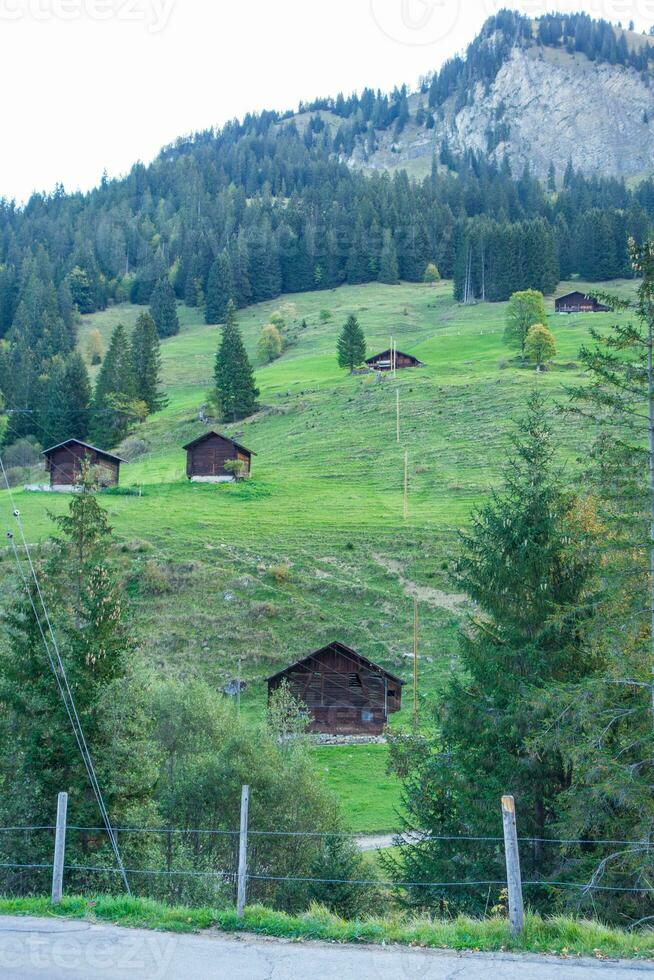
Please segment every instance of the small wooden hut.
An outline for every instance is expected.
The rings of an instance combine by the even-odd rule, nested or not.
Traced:
[[[381,735],[391,713],[400,710],[404,681],[340,642],[332,642],[268,678],[268,697],[286,680],[292,693],[306,705],[311,715],[310,731],[320,733]]]
[[[423,363],[414,356],[397,350],[391,350],[390,348],[367,359],[365,363],[376,370],[385,371],[392,370],[393,368],[400,369],[424,366]]]
[[[239,460],[244,463],[244,477],[250,474],[252,456],[256,454],[228,437],[209,430],[183,447],[187,453],[186,474],[190,481],[197,482],[226,482],[234,480],[234,475],[230,468],[225,468],[226,461]]]
[[[600,303],[593,297],[587,295],[579,291],[574,291],[560,297],[555,300],[555,309],[557,313],[609,312],[611,308]]]
[[[42,455],[45,457],[46,469],[50,477],[50,487],[54,490],[70,490],[79,484],[84,461],[97,469],[99,483],[103,486],[115,486],[119,484],[120,466],[125,461],[120,457],[76,439],[70,439],[43,451]]]

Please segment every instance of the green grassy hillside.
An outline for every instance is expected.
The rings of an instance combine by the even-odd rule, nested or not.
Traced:
[[[104,501],[133,571],[129,586],[137,607],[146,655],[162,673],[203,676],[220,687],[235,675],[239,658],[248,687],[242,709],[258,717],[264,704],[266,674],[336,637],[407,678],[405,710],[392,719],[395,726],[410,722],[413,595],[420,599],[420,693],[428,696],[457,664],[456,630],[464,608],[463,597],[452,594],[447,567],[456,550],[457,531],[498,480],[512,422],[536,383],[551,396],[552,405],[563,398],[564,385],[580,380],[575,358],[590,326],[610,323],[612,314],[549,317],[559,350],[554,369],[542,375],[509,363],[513,353],[502,344],[505,304],[461,307],[452,300],[449,282],[434,287],[417,285],[343,287],[335,291],[294,295],[246,309],[238,317],[253,358],[258,334],[273,310],[281,310],[296,340],[278,361],[257,371],[262,409],[253,419],[221,428],[255,451],[252,480],[240,485],[192,485],[185,479],[183,444],[204,430],[197,417],[210,385],[220,328],[203,325],[198,311],[180,308],[181,333],[162,344],[164,382],[171,404],[138,429],[150,447],[148,453],[122,470],[121,484],[141,489],[142,496],[105,496]],[[378,382],[374,376],[349,376],[336,366],[335,341],[345,316],[356,312],[366,334],[370,353],[388,346],[391,333],[400,349],[416,354],[427,365]],[[30,541],[36,542],[51,530],[48,511],[62,512],[67,496],[15,492]],[[106,339],[117,321],[132,325],[141,308],[122,305],[84,319],[79,340],[83,349],[88,331],[97,327]],[[572,468],[583,442],[582,433],[563,420],[557,421],[562,459]],[[409,456],[409,517],[403,518],[404,450]],[[401,445],[395,439],[396,390],[400,390]],[[0,511],[9,525],[9,499],[0,493]],[[333,313],[330,322],[320,322],[322,308]],[[618,283],[616,289],[631,293],[633,284]]]

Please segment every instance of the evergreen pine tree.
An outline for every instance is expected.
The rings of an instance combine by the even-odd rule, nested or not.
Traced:
[[[256,387],[253,371],[243,343],[237,320],[234,302],[230,300],[222,332],[222,340],[216,356],[214,373],[215,377],[217,397],[223,419],[231,422],[246,418],[258,409],[257,398],[260,390]]]
[[[137,652],[126,611],[126,597],[115,559],[115,547],[105,511],[98,504],[87,478],[80,493],[73,495],[67,514],[55,518],[61,535],[51,540],[47,559],[39,571],[40,589],[50,610],[55,610],[60,652],[107,808],[114,822],[137,820],[140,827],[148,825],[153,809],[151,802],[157,775],[156,761],[151,746],[148,714],[134,692],[132,662]],[[55,795],[65,786],[69,794],[69,815],[76,821],[93,827],[101,821],[68,716],[48,665],[35,612],[38,598],[20,594],[8,604],[3,617],[7,641],[0,646],[0,696],[3,706],[0,735],[4,744],[9,736],[14,751],[0,755],[0,781],[3,787],[0,815],[2,824],[19,817],[37,825],[49,821]],[[95,862],[111,862],[111,849],[102,834],[93,842],[79,838],[67,842],[67,854],[78,864],[93,851]],[[29,844],[32,863],[47,858],[48,842],[32,840]],[[121,842],[123,853],[139,853],[144,844]],[[22,842],[15,841],[14,861],[19,859]]]
[[[55,356],[50,362],[46,373],[39,378],[39,407],[38,418],[40,435],[46,448],[54,445],[76,436],[69,434],[66,417],[67,391],[65,377],[65,365],[63,359]]]
[[[337,346],[338,363],[340,367],[347,368],[352,371],[365,360],[366,350],[366,343],[364,334],[355,315],[349,315],[339,336]]]
[[[157,331],[160,337],[165,338],[176,335],[179,331],[179,324],[174,291],[167,276],[163,276],[156,284],[150,298],[150,313],[155,323]]]
[[[556,172],[555,167],[553,162],[550,162],[549,169],[548,168],[547,187],[548,191],[551,195],[556,192]]]
[[[227,312],[227,308],[230,300],[235,300],[235,293],[230,260],[227,252],[223,250],[217,257],[211,267],[207,283],[206,295],[205,320],[206,324],[215,324],[223,322]]]
[[[118,324],[113,332],[109,346],[97,378],[92,405],[92,414],[91,435],[93,442],[103,449],[115,447],[125,436],[138,413],[135,408],[136,393],[131,350],[126,331],[122,324]]]
[[[528,739],[539,732],[542,710],[536,703],[538,694],[555,682],[573,682],[592,668],[579,626],[587,619],[592,600],[592,548],[579,518],[579,503],[562,486],[555,464],[553,435],[541,396],[532,395],[505,469],[504,487],[474,516],[470,531],[462,533],[462,552],[456,568],[456,585],[475,602],[475,610],[461,635],[462,670],[452,676],[440,701],[437,723],[438,733],[430,743],[417,733],[413,741],[392,748],[396,767],[403,775],[411,821],[436,835],[454,834],[463,824],[480,836],[496,825],[495,808],[502,793],[512,793],[520,802],[522,834],[546,838],[556,819],[556,797],[565,790],[569,775],[556,750],[533,751]],[[431,845],[428,837],[419,850],[408,849],[401,874],[411,881],[447,881],[456,864],[465,866],[467,878],[500,878],[503,856],[480,841],[462,850],[441,840]],[[556,867],[557,853],[537,845],[524,851],[523,868],[533,878]],[[479,891],[473,889],[459,899],[471,910],[484,908]],[[427,899],[436,907],[443,896],[436,888]],[[423,887],[412,892],[416,904],[426,901]]]
[[[153,318],[146,312],[139,314],[131,338],[131,357],[134,381],[134,388],[136,397],[145,403],[150,413],[158,411],[168,403],[167,398],[159,392],[161,363],[159,338]]]
[[[399,283],[399,276],[397,255],[390,230],[384,231],[384,239],[380,257],[380,264],[378,278],[379,282],[387,284],[395,284]]]

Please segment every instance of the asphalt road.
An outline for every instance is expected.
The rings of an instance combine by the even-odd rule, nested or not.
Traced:
[[[613,962],[499,954],[457,953],[393,947],[361,947],[319,943],[302,943],[209,933],[198,935],[179,935],[49,918],[5,917],[0,918],[0,979],[5,980],[59,980],[109,978],[113,980],[209,980],[285,980],[289,978],[316,980],[489,980],[557,980],[634,980],[654,973],[654,965],[635,962]]]

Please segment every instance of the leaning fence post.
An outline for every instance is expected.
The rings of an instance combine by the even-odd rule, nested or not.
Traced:
[[[57,802],[57,811],[55,837],[51,899],[53,904],[58,904],[61,900],[63,889],[63,879],[65,854],[66,823],[68,794],[64,792],[59,792]]]
[[[524,927],[524,912],[516,820],[514,796],[506,795],[501,798],[506,864],[509,904],[509,915],[511,934],[515,936],[522,932]]]
[[[238,872],[237,883],[237,917],[243,918],[246,901],[247,867],[248,812],[249,808],[249,786],[243,784],[242,789],[239,843]]]

